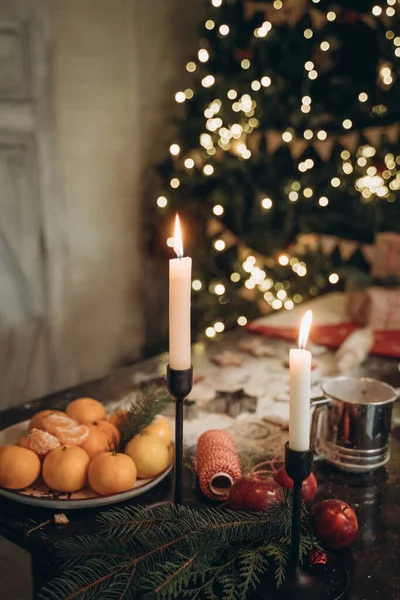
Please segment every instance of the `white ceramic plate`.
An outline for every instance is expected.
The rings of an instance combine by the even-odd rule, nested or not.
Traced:
[[[66,494],[56,492],[49,490],[45,483],[41,478],[30,487],[17,491],[8,490],[0,488],[0,495],[20,503],[46,508],[66,510],[96,507],[112,505],[138,496],[148,491],[153,488],[166,477],[173,467],[173,462],[168,468],[156,477],[152,479],[138,479],[132,489],[122,493],[108,496],[99,496],[90,488],[85,488],[76,493]],[[21,437],[26,434],[30,420],[27,420],[22,422],[15,424],[4,430],[0,431],[0,445],[11,444],[16,444]]]

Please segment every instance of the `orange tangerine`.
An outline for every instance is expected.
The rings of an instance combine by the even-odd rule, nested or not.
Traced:
[[[50,415],[53,414],[64,415],[65,417],[65,413],[61,411],[55,410],[44,410],[35,414],[32,418],[29,427],[30,430],[35,428],[36,429],[40,429],[44,430],[45,429],[43,423],[44,419]]]
[[[89,432],[87,439],[83,442],[81,446],[88,454],[91,459],[93,459],[100,454],[105,452],[114,451],[118,449],[120,438],[120,434],[118,429],[108,421],[100,421],[100,422],[92,424],[88,426]]]
[[[66,412],[69,417],[76,420],[79,424],[88,424],[107,419],[107,414],[105,408],[99,401],[91,398],[78,398],[70,403],[67,407]]]
[[[132,489],[136,481],[137,475],[136,467],[132,459],[125,454],[110,452],[100,454],[94,458],[89,467],[88,475],[89,483],[93,490],[102,495],[107,495],[120,493]]]
[[[89,428],[85,425],[78,425],[70,429],[60,429],[57,434],[57,436],[61,444],[71,446],[79,446],[83,444],[88,437],[89,433]]]
[[[45,482],[50,489],[60,492],[69,493],[75,492],[83,488],[86,484],[90,459],[86,452],[81,448],[76,446],[72,447],[60,446],[49,453],[46,457],[43,464],[42,474]]]
[[[112,413],[108,419],[108,422],[115,426],[115,427],[120,428],[124,425],[128,418],[128,411],[124,409],[119,409]]]
[[[76,421],[68,417],[67,415],[51,414],[43,419],[43,425],[45,430],[52,435],[58,437],[58,433],[63,430],[68,430],[74,428],[79,424]]]
[[[143,431],[146,433],[157,435],[160,439],[168,448],[171,443],[172,439],[172,429],[170,424],[165,417],[158,417]]]
[[[133,437],[127,445],[125,451],[126,454],[131,457],[135,464],[137,469],[138,478],[150,478],[154,477],[166,469],[170,463],[170,452],[167,447],[157,435],[142,433]]]
[[[28,449],[17,446],[5,445],[0,448],[0,487],[8,489],[22,489],[28,487],[33,484],[40,475],[41,465],[39,458],[34,452]]]
[[[45,431],[37,429],[32,429],[28,435],[28,440],[29,448],[39,455],[43,455],[60,446],[60,442],[56,437]]]
[[[20,438],[16,445],[23,448],[30,449],[29,442],[29,435],[27,434]]]

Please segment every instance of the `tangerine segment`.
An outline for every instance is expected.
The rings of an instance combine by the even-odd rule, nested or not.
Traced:
[[[32,429],[28,436],[28,440],[29,448],[39,455],[43,455],[56,448],[60,446],[60,442],[56,437],[45,431],[36,429]]]
[[[63,412],[58,410],[42,410],[33,416],[29,425],[29,430],[31,430],[35,428],[45,430],[44,425],[43,427],[43,422],[45,418],[52,414],[57,414],[66,416],[67,415]]]
[[[52,414],[43,419],[44,430],[54,436],[58,437],[59,432],[63,430],[67,430],[72,429],[78,426],[78,423],[66,415]]]
[[[61,444],[69,446],[79,446],[85,442],[88,437],[89,433],[89,428],[85,425],[78,425],[70,429],[59,429],[57,435],[58,438]]]

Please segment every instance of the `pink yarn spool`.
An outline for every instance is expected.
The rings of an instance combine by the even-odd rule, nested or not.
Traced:
[[[223,430],[215,430],[208,431],[201,435],[198,441],[196,456],[196,466],[200,487],[203,493],[209,498],[221,501],[226,500],[229,495],[229,491],[234,482],[241,477],[241,472],[240,461],[236,452],[233,440],[230,434]]]

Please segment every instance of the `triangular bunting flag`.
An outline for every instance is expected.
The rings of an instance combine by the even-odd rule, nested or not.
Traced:
[[[366,261],[370,264],[371,264],[374,258],[375,252],[375,246],[371,244],[365,244],[361,246],[361,251]]]
[[[295,138],[289,144],[289,148],[292,158],[295,159],[299,158],[308,145],[308,142],[305,140],[297,138]]]
[[[330,256],[336,247],[338,242],[338,240],[336,237],[328,235],[321,235],[320,238],[320,242],[322,250],[325,255],[326,256]]]
[[[339,141],[343,147],[352,152],[356,152],[354,151],[358,148],[359,140],[359,133],[355,131],[344,135],[339,138]]]
[[[354,253],[358,247],[360,245],[356,242],[351,240],[340,240],[338,246],[339,244],[339,249],[340,255],[343,261],[345,262],[349,260]]]
[[[335,145],[335,140],[331,138],[324,141],[317,141],[313,144],[316,151],[320,157],[324,162],[328,162],[331,157],[333,149]]]
[[[266,132],[267,149],[267,154],[272,155],[282,146],[284,142],[282,138],[282,134],[279,132],[275,130],[271,130]]]
[[[393,144],[397,143],[399,139],[399,124],[396,123],[386,128],[386,134],[389,142]]]
[[[327,20],[325,14],[315,9],[311,9],[310,11],[310,15],[313,26],[316,30],[320,30],[324,27]]]
[[[383,129],[380,127],[373,127],[363,130],[363,133],[366,139],[370,142],[373,147],[376,147],[380,145],[381,135],[382,137]]]

